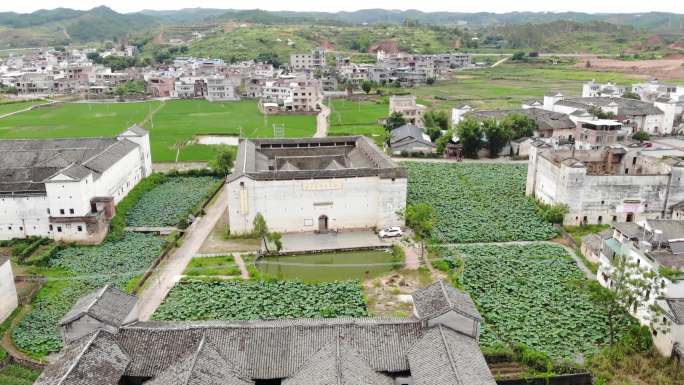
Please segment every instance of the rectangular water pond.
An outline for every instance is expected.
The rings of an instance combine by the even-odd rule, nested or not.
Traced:
[[[405,261],[396,259],[390,251],[380,250],[366,250],[362,251],[356,251],[325,253],[291,255],[283,256],[274,256],[261,258],[256,263],[257,269],[263,273],[284,280],[299,279],[305,282],[320,282],[355,279],[361,280],[382,275],[394,269],[394,267],[401,268]]]

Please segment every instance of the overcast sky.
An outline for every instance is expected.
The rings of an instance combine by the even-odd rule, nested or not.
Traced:
[[[36,0],[22,1],[0,0],[0,11],[30,12],[40,9],[52,9],[58,7],[81,9],[89,9],[99,5],[106,5],[119,12],[134,12],[143,9],[177,9],[189,7],[248,9],[307,11],[351,11],[370,8],[401,9],[418,9],[424,11],[447,11],[470,12],[486,11],[499,13],[513,11],[568,11],[589,12],[634,13],[652,11],[684,13],[684,0],[653,0],[649,1],[637,0],[579,0],[567,1],[539,0],[488,0],[466,1],[431,0],[372,0],[321,1],[289,0],[233,0],[229,1],[213,0],[192,1],[188,0],[98,0],[94,1],[82,0]]]

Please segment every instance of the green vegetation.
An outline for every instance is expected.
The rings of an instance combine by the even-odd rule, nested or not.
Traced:
[[[581,245],[582,238],[587,235],[604,231],[610,228],[610,225],[604,224],[605,225],[591,224],[586,225],[578,226],[567,226],[563,228],[573,239],[578,246]]]
[[[33,384],[40,374],[38,371],[31,369],[15,364],[9,364],[4,367],[0,368],[0,383],[4,385],[29,385]]]
[[[175,286],[153,316],[154,320],[247,320],[262,319],[307,318],[359,317],[367,315],[366,306],[359,283],[355,281],[343,281],[315,284],[309,284],[293,281],[231,281],[229,282],[183,282]]]
[[[562,247],[553,245],[464,245],[447,251],[444,255],[454,253],[463,259],[463,271],[454,277],[472,296],[485,320],[480,343],[486,347],[497,343],[522,344],[553,357],[575,359],[579,356],[589,357],[611,342],[607,310],[599,303],[594,301],[590,291],[584,287],[585,277]],[[629,322],[625,320],[617,329],[618,335],[628,326]]]
[[[141,198],[126,214],[126,222],[129,226],[140,227],[150,226],[154,227],[175,226],[183,220],[187,220],[188,215],[195,213],[199,210],[201,204],[216,190],[217,184],[221,184],[222,180],[210,176],[205,177],[174,177],[168,178],[163,183],[159,184],[144,194]]]
[[[180,140],[181,146],[179,161],[200,161],[213,159],[221,147],[192,144],[193,136],[199,134],[226,134],[253,138],[260,137],[273,137],[273,124],[285,124],[285,137],[312,137],[316,128],[316,116],[310,115],[287,115],[265,116],[259,111],[256,100],[245,100],[237,102],[209,102],[205,100],[173,100],[165,103],[162,109],[155,114],[153,119],[144,126],[151,131],[152,151],[154,161],[166,162],[175,160],[176,156],[175,146]]]
[[[186,268],[183,274],[187,276],[239,276],[241,272],[234,259],[232,256],[219,256],[215,257],[197,257],[193,258]]]
[[[311,137],[315,131],[315,116],[297,115],[270,116],[264,117],[258,109],[256,101],[246,100],[237,102],[213,103],[203,100],[174,100],[162,103],[156,101],[125,103],[73,103],[54,105],[0,119],[0,139],[20,139],[105,136],[115,136],[134,124],[143,122],[150,134],[153,162],[167,162],[176,160],[177,150],[180,149],[179,161],[206,161],[214,158],[221,147],[193,144],[194,135],[204,133],[242,135],[246,137],[273,137],[273,124],[284,124],[286,137]]]
[[[35,357],[39,357],[61,350],[62,343],[57,324],[79,297],[110,282],[123,289],[129,280],[145,271],[160,254],[165,240],[153,236],[129,233],[120,240],[106,242],[98,246],[71,246],[58,251],[54,257],[48,262],[49,268],[36,267],[29,270],[37,274],[47,276],[48,280],[38,293],[32,304],[33,308],[12,332],[13,342],[19,349]]]
[[[394,268],[403,266],[404,262],[403,257],[395,253],[381,250],[338,252],[265,257],[256,261],[256,268],[264,275],[284,280],[299,279],[305,282],[326,282],[340,280],[356,279],[360,280],[381,275],[390,271]]]
[[[535,204],[528,198],[524,196],[526,166],[498,164],[436,164],[409,162],[403,162],[409,173],[408,204],[426,203],[435,208],[438,217],[432,239],[443,242],[486,242],[520,240],[547,240],[558,234],[551,224],[543,221],[536,213]]]
[[[332,136],[357,135],[364,135],[374,139],[377,142],[382,143],[385,135],[385,130],[378,121],[387,117],[389,109],[389,105],[385,100],[377,101],[353,101],[345,99],[333,99],[331,105],[331,114],[329,118],[330,123],[329,134]]]
[[[35,105],[41,104],[45,104],[47,102],[43,100],[22,101],[18,102],[11,101],[13,102],[5,102],[0,98],[0,116],[10,113],[23,110]]]

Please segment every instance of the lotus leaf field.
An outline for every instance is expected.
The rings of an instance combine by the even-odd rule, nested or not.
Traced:
[[[436,241],[465,243],[476,242],[493,242],[519,240],[546,240],[554,237],[557,233],[553,226],[545,221],[537,215],[534,203],[524,195],[526,172],[526,166],[520,165],[492,164],[446,164],[407,162],[401,164],[406,167],[409,173],[408,192],[408,204],[426,203],[436,208],[437,220],[433,237]]]
[[[122,240],[106,242],[98,246],[70,246],[58,252],[48,263],[51,267],[48,280],[35,298],[30,312],[12,332],[13,341],[18,348],[34,356],[42,356],[61,350],[62,342],[57,323],[65,315],[78,298],[90,291],[111,282],[122,289],[128,280],[137,275],[142,274],[162,252],[164,240],[153,236],[134,233],[127,233]]]
[[[127,225],[137,227],[150,226],[154,227],[175,226],[201,205],[221,182],[218,178],[208,177],[172,177],[155,187],[144,195],[128,212],[126,218]]]
[[[225,281],[223,282],[183,282],[175,286],[163,303],[152,316],[154,320],[251,320],[264,319],[307,318],[359,317],[368,315],[360,284],[356,281],[340,281],[316,284],[307,284],[297,281]]]
[[[451,255],[458,254],[464,259],[464,269],[460,281],[473,298],[485,320],[480,343],[485,347],[492,346],[498,341],[511,344],[521,343],[557,358],[575,358],[580,355],[585,356],[595,353],[609,342],[607,316],[603,308],[594,303],[587,291],[581,284],[586,278],[562,247],[548,244],[510,245],[461,245],[446,252]]]

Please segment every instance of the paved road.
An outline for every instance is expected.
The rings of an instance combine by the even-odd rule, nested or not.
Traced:
[[[550,241],[511,241],[509,242],[484,242],[461,244],[455,243],[446,243],[440,245],[447,246],[472,245],[519,245],[542,244],[554,245],[558,246],[563,247],[566,251],[575,261],[578,266],[583,272],[589,280],[597,280],[596,274],[595,274],[585,265],[583,261],[575,252],[572,248],[566,245]]]
[[[328,118],[330,114],[330,108],[320,102],[321,108],[321,112],[317,116],[317,130],[313,137],[320,138],[327,137],[328,127]]]
[[[138,302],[126,321],[131,321],[136,318],[143,321],[148,320],[178,280],[180,276],[194,255],[198,253],[202,245],[222,215],[227,210],[228,198],[224,188],[219,191],[217,198],[205,209],[206,215],[201,217],[189,227],[181,240],[182,244],[162,265],[160,269],[152,274],[148,279],[147,286],[138,296]]]

